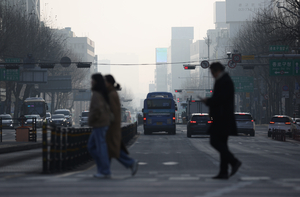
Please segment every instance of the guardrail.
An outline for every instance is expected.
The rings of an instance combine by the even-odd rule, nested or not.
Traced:
[[[45,122],[43,125],[43,132],[42,136],[43,140],[43,173],[49,173],[66,171],[74,169],[79,166],[92,160],[92,158],[89,154],[87,149],[87,145],[89,137],[92,131],[92,128],[72,128],[52,127],[51,129],[50,142],[48,139],[48,130],[47,125]],[[129,124],[122,127],[122,138],[124,143],[127,144],[137,133],[137,123]]]
[[[299,129],[295,129],[294,131],[293,129],[292,135],[292,139],[299,141],[300,141],[300,130]]]
[[[272,139],[280,141],[286,141],[286,131],[284,130],[277,129],[273,129],[272,132]]]
[[[7,128],[8,129],[15,129],[16,131],[16,141],[20,140],[23,141],[29,141],[36,142],[37,140],[37,119],[35,118],[30,118],[28,119],[24,117],[19,117],[21,118],[11,118],[7,119],[3,118],[0,118],[0,142],[4,141],[3,140],[3,129]]]

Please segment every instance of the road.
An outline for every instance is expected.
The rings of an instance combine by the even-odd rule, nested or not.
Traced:
[[[300,196],[300,142],[289,140],[285,142],[275,141],[267,137],[267,127],[257,126],[256,137],[242,136],[230,137],[229,143],[231,151],[244,163],[236,175],[228,180],[212,180],[211,177],[218,173],[219,157],[217,153],[209,144],[209,138],[205,136],[195,136],[191,138],[186,138],[186,127],[182,125],[177,125],[177,135],[169,135],[162,133],[150,135],[142,135],[143,129],[139,127],[140,135],[137,140],[130,148],[131,156],[140,161],[139,171],[135,177],[130,177],[130,170],[124,168],[114,159],[112,165],[113,178],[109,180],[101,180],[91,177],[95,170],[95,166],[77,171],[49,175],[41,174],[41,150],[34,150],[0,155],[0,196],[73,196],[169,196],[191,197],[202,196],[209,197],[222,196],[235,196],[239,197],[258,196],[270,196],[274,197],[281,196]],[[28,155],[28,160],[25,160],[24,155]]]

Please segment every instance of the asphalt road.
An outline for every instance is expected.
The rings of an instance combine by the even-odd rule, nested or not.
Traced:
[[[162,133],[151,135],[140,135],[136,142],[130,147],[131,156],[140,161],[139,170],[135,177],[130,177],[130,170],[126,169],[114,159],[112,166],[113,178],[109,180],[101,180],[91,177],[95,171],[95,165],[85,170],[51,175],[41,174],[41,150],[34,150],[0,155],[0,196],[91,196],[194,196],[214,197],[219,196],[235,196],[239,197],[258,196],[270,196],[274,197],[281,196],[300,196],[300,143],[292,140],[285,142],[275,141],[267,137],[267,127],[257,127],[256,137],[242,136],[230,137],[229,145],[232,152],[244,163],[236,175],[228,180],[212,180],[211,177],[218,173],[219,157],[216,151],[210,147],[208,136],[195,136],[191,138],[186,138],[186,129],[184,125],[177,125],[177,135],[169,135]],[[138,131],[142,133],[142,127]]]

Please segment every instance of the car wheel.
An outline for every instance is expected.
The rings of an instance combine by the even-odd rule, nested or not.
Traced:
[[[254,137],[255,136],[255,132],[251,132],[253,133],[250,133],[250,136]]]

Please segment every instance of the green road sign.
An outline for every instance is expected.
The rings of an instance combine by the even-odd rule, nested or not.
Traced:
[[[20,73],[19,69],[7,69],[1,68],[0,71],[0,81],[19,81],[20,79]]]
[[[233,76],[231,77],[234,83],[235,88],[235,92],[253,92],[254,90],[254,81],[253,77],[241,76]]]
[[[22,63],[22,60],[19,58],[5,58],[5,62],[8,63]]]
[[[269,47],[269,51],[272,52],[285,52],[289,51],[289,47],[288,46],[280,45],[273,45]]]
[[[300,74],[300,59],[296,59],[298,60],[294,60],[294,69],[293,67],[294,74],[295,76],[299,76]]]
[[[270,60],[270,76],[289,76],[293,75],[294,71],[293,60],[283,59],[280,60],[278,59],[274,60]]]

